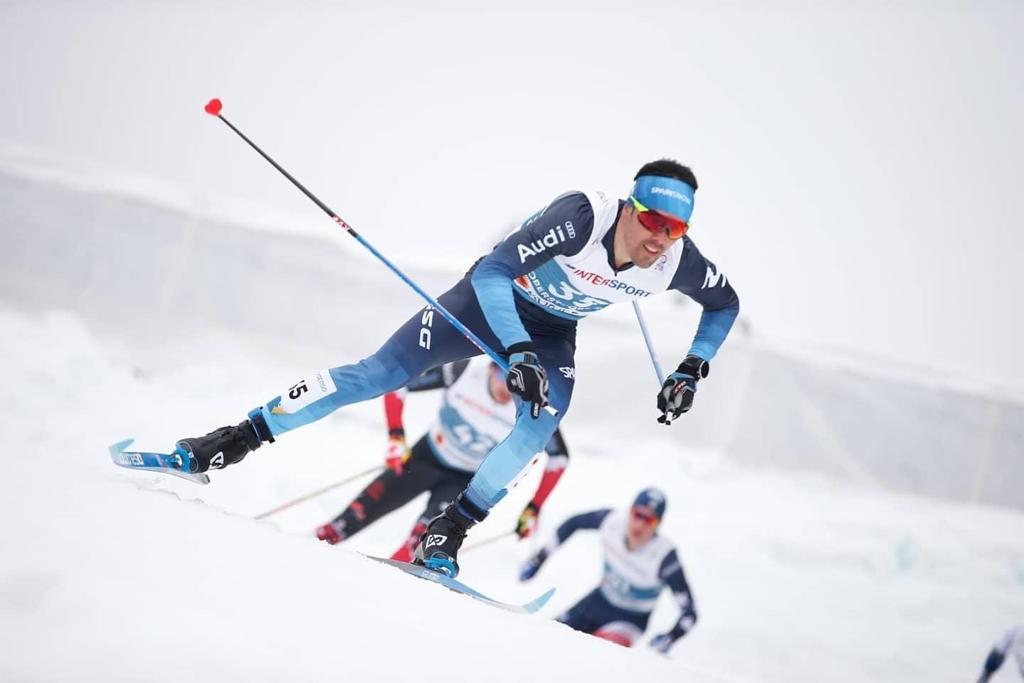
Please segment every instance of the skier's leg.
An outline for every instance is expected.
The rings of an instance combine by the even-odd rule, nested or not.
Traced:
[[[642,639],[643,635],[647,628],[651,613],[627,610],[613,606],[601,595],[601,600],[607,605],[607,609],[602,610],[600,625],[592,632],[596,636],[626,647],[631,647]]]
[[[555,620],[576,630],[591,634],[599,625],[601,616],[601,606],[607,602],[600,595],[600,589],[596,588],[581,599],[569,609],[558,616]]]
[[[641,639],[644,631],[630,620],[617,620],[603,624],[593,631],[593,635],[625,647],[630,647]]]
[[[471,473],[446,468],[437,463],[437,471],[441,473],[435,484],[430,488],[430,496],[426,507],[404,543],[390,558],[405,562],[411,562],[415,548],[429,521],[441,514],[444,510],[467,485],[471,477]]]
[[[626,647],[630,647],[641,638],[649,618],[649,613],[632,612],[613,606],[602,593],[600,588],[597,588],[556,619],[573,628],[596,636]]]
[[[559,412],[556,417],[543,410],[538,418],[531,418],[529,406],[519,405],[515,425],[510,434],[487,455],[465,491],[465,497],[474,505],[487,513],[507,492],[507,487],[531,462],[536,454],[543,450],[569,407],[574,385],[574,345],[570,339],[538,337],[533,342],[549,379],[549,402]]]
[[[327,524],[323,525],[316,530],[317,537],[332,544],[346,540],[368,526],[407,503],[425,491],[430,490],[436,483],[438,474],[428,461],[433,458],[427,443],[428,436],[424,436],[413,446],[410,458],[401,475],[388,468],[362,490],[344,511]]]
[[[416,561],[454,576],[458,574],[457,553],[468,529],[486,517],[490,509],[506,495],[508,486],[531,462],[535,454],[543,450],[569,406],[574,382],[574,344],[572,339],[557,335],[548,337],[535,335],[534,344],[549,379],[549,403],[559,411],[558,417],[542,410],[538,418],[531,418],[529,407],[522,404],[518,406],[515,425],[509,435],[488,454],[467,487],[445,511],[441,516],[432,520],[416,552]]]
[[[273,437],[316,420],[343,406],[373,398],[401,387],[427,369],[452,361],[479,355],[480,351],[444,318],[428,306],[409,319],[376,353],[354,364],[323,370],[298,382],[254,412],[262,416]],[[486,323],[469,280],[465,278],[439,298],[439,302],[489,345],[495,346],[499,343]]]
[[[220,468],[239,461],[264,442],[273,442],[278,435],[316,420],[345,405],[369,399],[400,387],[426,369],[451,361],[478,355],[480,351],[432,308],[427,307],[412,317],[374,354],[357,363],[320,371],[294,384],[279,396],[250,412],[248,418],[237,426],[220,428],[205,436],[179,440],[176,450],[191,463],[191,471],[205,471],[211,467]],[[496,346],[498,342],[487,325],[468,279],[464,279],[438,299],[442,304],[487,343]]]

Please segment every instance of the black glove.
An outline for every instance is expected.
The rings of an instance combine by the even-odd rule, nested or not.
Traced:
[[[540,364],[538,356],[524,344],[518,344],[510,348],[511,353],[509,359],[510,365],[506,383],[508,390],[521,397],[523,401],[531,402],[531,416],[535,419],[539,417],[540,409],[548,405],[548,389],[549,385],[546,372]]]
[[[657,406],[662,415],[658,417],[658,422],[668,425],[682,414],[688,411],[692,405],[697,382],[707,376],[709,372],[709,363],[694,355],[688,355],[675,371],[666,378],[657,397]]]

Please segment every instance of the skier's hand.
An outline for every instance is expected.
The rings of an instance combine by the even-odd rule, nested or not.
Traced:
[[[524,582],[533,578],[547,559],[547,552],[542,548],[538,553],[526,561],[521,568],[519,579]]]
[[[530,350],[513,351],[509,357],[510,367],[506,382],[509,391],[521,397],[525,401],[531,403],[531,416],[535,419],[539,417],[540,409],[548,405],[548,390],[549,384],[545,369],[540,363],[537,354]]]
[[[392,435],[389,440],[385,462],[387,467],[395,472],[399,476],[403,475],[404,467],[410,456],[411,452],[403,436]]]
[[[343,540],[343,538],[339,533],[333,522],[318,527],[315,532],[318,539],[326,542],[332,545],[336,544]]]
[[[515,531],[520,539],[524,539],[530,536],[537,528],[540,509],[532,501],[526,505],[519,517]]]
[[[709,364],[698,356],[688,355],[675,371],[666,378],[657,397],[657,409],[663,413],[658,418],[659,423],[670,425],[672,421],[690,409],[692,405],[697,382],[707,376],[709,371]]]
[[[675,641],[670,634],[664,633],[656,636],[650,641],[649,646],[660,654],[667,654],[671,648]]]

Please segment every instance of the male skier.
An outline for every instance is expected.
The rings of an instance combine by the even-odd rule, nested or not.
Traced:
[[[671,630],[652,639],[649,646],[664,654],[695,625],[697,615],[689,588],[675,549],[670,541],[656,533],[664,514],[667,500],[663,492],[649,487],[637,495],[628,511],[598,510],[573,516],[562,524],[551,541],[523,565],[519,580],[526,581],[533,578],[550,555],[578,529],[596,529],[600,532],[604,555],[604,575],[601,584],[559,617],[558,622],[629,648],[642,637],[663,586],[672,590],[682,613]]]
[[[431,429],[410,448],[406,444],[402,415],[405,390],[386,394],[384,400],[389,432],[388,468],[372,482],[337,517],[315,530],[318,538],[332,544],[342,542],[424,492],[431,492],[426,508],[406,541],[391,558],[411,563],[416,545],[429,521],[441,513],[467,485],[483,458],[512,429],[516,414],[512,393],[507,389],[504,371],[485,356],[433,368],[411,382],[405,389],[414,392],[443,388],[442,404]],[[568,463],[569,455],[560,431],[556,430],[546,447],[547,463],[536,492],[519,517],[515,530],[520,539],[529,536],[536,528],[542,506],[559,481]]]
[[[574,384],[575,331],[579,320],[613,303],[639,300],[670,289],[687,294],[704,308],[696,334],[684,360],[665,380],[657,395],[658,421],[668,425],[691,407],[697,382],[708,375],[709,363],[725,339],[739,311],[738,297],[727,280],[686,235],[698,182],[690,168],[665,158],[640,167],[628,199],[616,199],[601,192],[571,192],[560,196],[509,235],[440,298],[438,302],[490,347],[502,350],[509,361],[508,388],[522,400],[513,430],[487,456],[465,490],[426,529],[416,553],[418,562],[454,577],[458,573],[457,552],[467,533],[505,495],[507,485],[547,443],[568,408]],[[481,354],[479,350],[429,305],[399,328],[378,351],[357,363],[318,371],[249,413],[248,419],[233,427],[222,427],[205,436],[179,440],[176,451],[194,472],[238,462],[249,452],[291,430],[314,421],[343,406],[375,397],[403,386],[430,367]],[[550,403],[557,412],[541,410]]]

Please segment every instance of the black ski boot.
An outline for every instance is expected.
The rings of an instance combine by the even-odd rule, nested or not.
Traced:
[[[205,472],[210,468],[218,469],[239,462],[250,452],[260,447],[263,440],[274,442],[263,418],[258,414],[233,427],[228,426],[217,429],[205,436],[183,439],[177,442],[176,450],[188,463],[190,472]]]
[[[459,569],[457,555],[469,528],[485,518],[487,513],[466,499],[464,493],[460,493],[456,500],[447,507],[441,515],[431,520],[421,537],[413,558],[414,563],[454,578],[458,575]]]

